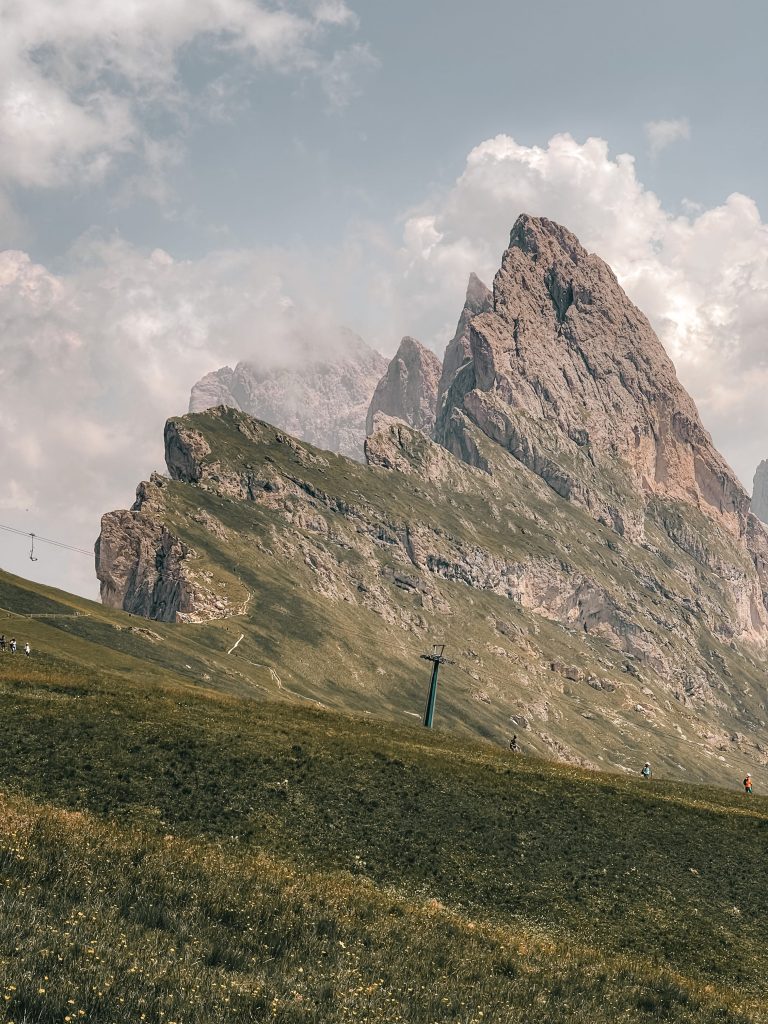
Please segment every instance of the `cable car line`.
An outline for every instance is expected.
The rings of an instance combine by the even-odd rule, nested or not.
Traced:
[[[93,557],[93,552],[67,543],[43,537],[33,532],[21,530],[4,524],[0,524],[0,529],[13,534],[30,538],[31,542],[31,548],[29,557],[31,561],[37,561],[38,558],[35,552],[35,542],[40,543],[44,543],[57,548],[85,555],[89,557]]]

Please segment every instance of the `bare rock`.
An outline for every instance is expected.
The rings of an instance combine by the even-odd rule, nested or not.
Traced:
[[[455,334],[446,347],[438,389],[437,403],[439,408],[459,368],[471,358],[470,333],[470,324],[473,317],[493,310],[493,294],[475,274],[471,272],[467,288],[465,303],[460,315]]]
[[[377,386],[373,395],[366,419],[367,435],[373,432],[376,415],[382,413],[402,421],[431,436],[435,422],[438,385],[442,366],[434,353],[411,337],[403,337],[397,352]]]
[[[336,352],[318,357],[309,346],[301,362],[282,367],[264,368],[252,361],[241,361],[235,368],[225,367],[208,374],[193,386],[188,411],[199,412],[220,405],[244,411],[318,447],[361,460],[366,432],[366,413],[376,385],[387,366],[387,360],[351,332],[344,331]]]
[[[184,577],[182,566],[190,549],[165,527],[137,511],[113,511],[102,517],[100,534],[95,547],[97,577],[100,581],[101,599],[106,606],[123,609],[161,621],[175,621],[178,613],[190,611],[194,604],[194,596]]]
[[[748,497],[701,424],[695,405],[678,381],[673,366],[644,315],[630,301],[605,262],[585,250],[571,232],[549,220],[521,215],[512,229],[510,243],[494,282],[494,310],[475,317],[470,321],[470,343],[474,378],[471,403],[458,393],[450,401],[486,429],[498,421],[500,402],[510,410],[524,443],[526,422],[552,424],[563,437],[589,456],[597,453],[624,462],[642,489],[690,502],[719,518],[736,534],[748,507]]]
[[[753,482],[753,491],[750,508],[751,512],[764,523],[768,523],[768,460],[762,460],[755,471]]]
[[[433,482],[449,480],[456,473],[453,461],[445,449],[428,439],[420,430],[379,411],[375,416],[365,443],[365,455],[368,465],[407,474],[416,474],[423,479]]]
[[[164,431],[164,440],[166,463],[170,475],[172,479],[189,483],[196,483],[201,479],[203,471],[203,460],[211,451],[209,444],[199,432],[186,426],[182,426],[175,420],[167,420]]]
[[[235,408],[240,409],[235,393],[239,388],[239,383],[236,376],[236,372],[231,367],[226,366],[217,370],[210,372],[200,379],[192,388],[189,404],[189,412],[194,413],[201,412],[220,405],[224,405]]]

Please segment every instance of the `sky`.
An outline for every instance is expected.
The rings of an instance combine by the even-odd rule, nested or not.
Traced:
[[[761,0],[622,3],[603,1],[520,3],[516,0],[194,0],[0,0],[0,524],[91,550],[103,512],[131,505],[136,484],[162,465],[164,419],[186,411],[190,387],[203,373],[248,357],[267,365],[283,352],[287,321],[322,351],[346,324],[384,354],[393,354],[402,335],[413,334],[441,354],[455,327],[468,275],[474,270],[490,285],[516,216],[522,211],[559,220],[612,265],[626,291],[650,318],[699,407],[705,426],[749,490],[756,463],[768,456],[768,131],[767,7]],[[98,590],[91,556],[42,546],[34,563],[23,538],[0,530],[0,567],[93,598]]]

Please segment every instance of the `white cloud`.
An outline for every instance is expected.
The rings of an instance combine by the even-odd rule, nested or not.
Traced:
[[[9,0],[0,10],[0,181],[28,187],[44,187],[101,179],[124,153],[152,156],[153,139],[146,126],[147,116],[161,111],[179,118],[190,110],[180,76],[180,60],[195,45],[227,54],[252,68],[316,75],[333,103],[343,102],[354,90],[353,73],[370,58],[364,46],[329,47],[329,36],[357,28],[356,16],[342,0],[290,1],[275,5],[261,0],[120,0]]]
[[[374,70],[379,63],[367,44],[355,44],[345,49],[338,50],[319,72],[320,81],[332,108],[343,108],[356,96],[360,94],[360,77],[362,72]]]
[[[681,140],[688,140],[690,136],[690,125],[687,118],[651,121],[646,123],[644,127],[650,150],[652,156],[657,156],[664,149],[675,142]]]

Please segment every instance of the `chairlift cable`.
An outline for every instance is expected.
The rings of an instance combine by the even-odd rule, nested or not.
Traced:
[[[0,529],[13,534],[30,538],[32,544],[30,557],[34,560],[38,560],[34,556],[34,544],[36,540],[39,543],[44,543],[57,548],[85,555],[89,557],[93,557],[93,552],[67,543],[43,537],[34,532],[21,530],[4,524],[0,524]]]

